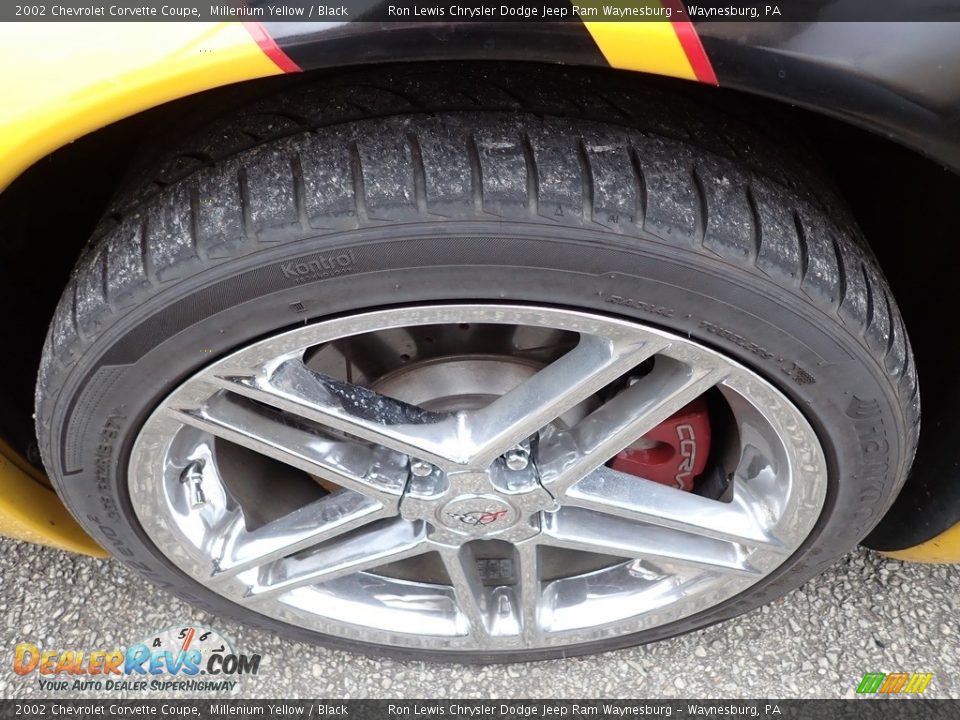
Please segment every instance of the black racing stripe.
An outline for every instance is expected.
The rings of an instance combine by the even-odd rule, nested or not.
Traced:
[[[387,24],[353,23],[321,28],[311,23],[262,23],[283,52],[304,70],[337,67],[366,63],[432,60],[512,60],[608,67],[608,64],[583,22],[574,21],[561,23],[543,22],[485,22],[419,24],[410,22],[399,22]]]

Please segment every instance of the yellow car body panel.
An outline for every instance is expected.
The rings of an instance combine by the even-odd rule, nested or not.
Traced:
[[[3,101],[0,105],[0,190],[9,185],[19,174],[42,157],[85,134],[146,109],[203,90],[245,80],[279,74],[283,71],[266,55],[242,22],[186,23],[103,23],[0,23],[0,65],[6,69],[2,82]]]
[[[6,536],[96,557],[104,557],[108,554],[88,536],[69,513],[53,490],[46,486],[41,475],[22,460],[8,447],[0,441],[0,535]]]
[[[663,22],[597,22],[585,21],[586,27],[611,66],[621,69],[640,71],[690,80],[698,80],[695,72],[671,24]],[[641,53],[636,51],[639,37],[643,39],[645,52]]]
[[[950,564],[960,562],[960,524],[956,524],[930,540],[915,546],[896,551],[884,551],[882,554],[895,559],[912,562],[940,564]]]

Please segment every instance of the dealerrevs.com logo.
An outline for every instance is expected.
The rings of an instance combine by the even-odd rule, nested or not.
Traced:
[[[23,642],[15,646],[13,668],[16,674],[25,678],[35,678],[42,691],[133,691],[194,692],[199,691],[228,692],[237,685],[241,676],[259,674],[261,655],[237,653],[227,639],[218,631],[194,625],[185,624],[165,629],[123,649],[72,648],[64,649],[43,649],[37,643]]]

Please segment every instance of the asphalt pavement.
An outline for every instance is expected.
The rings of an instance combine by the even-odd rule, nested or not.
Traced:
[[[0,653],[0,698],[49,697],[38,685],[36,672],[20,677],[13,672],[14,647],[23,641],[49,648],[120,648],[159,629],[186,622],[217,628],[243,652],[262,654],[259,675],[246,677],[228,697],[298,698],[603,698],[852,697],[864,672],[934,672],[928,697],[960,697],[960,622],[960,566],[934,566],[900,563],[863,549],[852,552],[829,571],[780,600],[723,624],[661,643],[584,658],[482,667],[382,660],[296,643],[201,612],[147,583],[118,562],[87,558],[0,538]],[[157,697],[148,693],[119,693],[112,697]],[[97,697],[96,692],[80,693],[76,697]]]

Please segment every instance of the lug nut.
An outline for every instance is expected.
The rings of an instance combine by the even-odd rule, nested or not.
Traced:
[[[410,470],[413,475],[419,477],[426,477],[432,474],[434,470],[433,465],[423,460],[413,460],[410,464]]]
[[[529,461],[529,455],[528,451],[522,448],[516,448],[507,452],[503,457],[508,468],[515,471],[519,471],[527,468]]]

